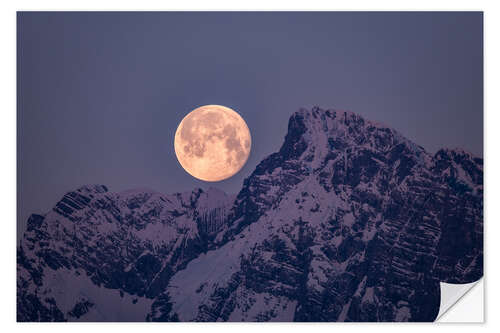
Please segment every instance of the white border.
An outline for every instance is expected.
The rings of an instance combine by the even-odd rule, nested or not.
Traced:
[[[498,268],[489,257],[487,253],[498,253],[498,241],[491,237],[499,237],[499,213],[488,204],[496,205],[495,199],[500,197],[500,165],[496,143],[500,141],[499,131],[493,126],[498,124],[500,108],[498,97],[500,86],[499,78],[500,56],[499,47],[500,19],[498,1],[427,1],[390,1],[386,0],[370,1],[298,1],[294,0],[284,1],[258,0],[242,2],[216,0],[204,1],[131,1],[127,0],[117,1],[92,0],[71,2],[59,0],[31,1],[5,1],[1,3],[0,20],[1,27],[0,32],[3,47],[0,53],[2,110],[1,115],[0,128],[2,155],[1,163],[2,189],[0,198],[2,218],[1,284],[1,306],[0,310],[2,329],[6,332],[13,330],[27,331],[32,330],[54,332],[101,330],[116,328],[121,331],[130,332],[145,328],[158,331],[173,330],[200,330],[217,332],[226,331],[283,330],[300,332],[311,327],[315,330],[329,332],[333,329],[366,329],[378,331],[399,330],[420,331],[423,327],[417,324],[229,324],[169,324],[15,324],[15,293],[16,201],[16,66],[16,10],[23,10],[422,10],[426,11],[441,10],[483,10],[485,14],[485,150],[485,274],[488,293],[486,311],[486,320],[488,329],[498,325],[497,309],[491,304],[495,299],[494,295],[500,295],[498,288],[499,283],[488,283],[488,281],[498,281]],[[468,325],[446,324],[447,325],[424,324],[426,329],[451,329],[455,332],[476,330],[481,327]],[[490,319],[488,308],[494,308]]]

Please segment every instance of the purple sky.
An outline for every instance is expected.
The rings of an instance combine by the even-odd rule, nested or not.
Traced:
[[[18,238],[24,230],[26,220],[30,213],[42,213],[50,210],[63,194],[84,184],[103,184],[116,191],[137,187],[148,187],[168,194],[213,185],[234,194],[262,158],[279,149],[285,135],[289,115],[300,107],[313,107],[347,109],[392,127],[433,153],[441,147],[460,147],[482,156],[483,146],[483,13],[442,12],[402,13],[297,12],[273,13],[91,13],[28,13],[18,13]],[[173,147],[173,139],[177,125],[186,113],[204,104],[219,104],[234,108],[246,121],[252,133],[252,151],[246,166],[235,176],[225,181],[213,184],[198,181],[185,172],[177,162]]]

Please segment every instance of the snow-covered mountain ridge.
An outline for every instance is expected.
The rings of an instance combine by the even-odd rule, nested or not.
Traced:
[[[464,151],[444,149],[432,155],[394,130],[350,112],[316,108],[302,109],[291,116],[285,141],[280,150],[264,159],[246,180],[236,198],[215,189],[170,195],[143,189],[111,194],[104,186],[88,186],[69,193],[46,216],[32,215],[18,251],[18,321],[53,320],[258,321],[433,321],[439,310],[439,281],[464,284],[482,277],[483,183],[482,160]],[[82,282],[65,296],[64,283],[54,283],[74,279]],[[99,290],[109,296],[98,298]]]

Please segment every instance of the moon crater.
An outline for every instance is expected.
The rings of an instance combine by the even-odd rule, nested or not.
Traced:
[[[251,138],[249,129],[242,117],[230,108],[218,105],[207,105],[198,108],[186,115],[177,128],[174,145],[177,158],[184,169],[194,177],[206,181],[218,181],[226,179],[237,173],[247,161],[251,147]]]

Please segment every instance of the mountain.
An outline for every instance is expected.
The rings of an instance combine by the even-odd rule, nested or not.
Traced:
[[[189,193],[179,193],[172,195],[165,195],[145,189],[113,193],[108,193],[106,186],[86,186],[66,194],[46,216],[33,215],[29,218],[27,229],[18,251],[18,321],[79,320],[83,315],[85,320],[144,320],[152,299],[165,289],[171,276],[204,251],[216,233],[224,225],[225,217],[235,198],[211,187],[207,192],[197,189]],[[142,306],[131,306],[138,303]]]
[[[32,215],[18,250],[18,321],[108,321],[112,320],[189,321],[433,321],[439,312],[440,296],[439,282],[466,283],[475,281],[483,275],[483,161],[462,150],[443,149],[432,155],[394,130],[350,112],[315,108],[311,110],[301,109],[291,116],[285,140],[280,150],[264,159],[244,182],[242,189],[235,198],[215,189],[170,195],[163,195],[146,189],[111,194],[104,186],[88,186],[69,193],[46,216]]]

